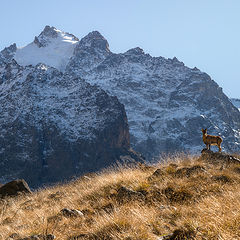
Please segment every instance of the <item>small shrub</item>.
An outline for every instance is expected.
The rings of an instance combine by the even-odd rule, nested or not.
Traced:
[[[217,176],[213,176],[212,179],[213,180],[217,182],[223,183],[223,184],[227,183],[231,183],[232,181],[232,180],[229,176],[225,175],[215,175]]]
[[[171,187],[167,187],[167,188],[163,190],[163,194],[167,197],[166,198],[172,202],[174,202],[183,203],[192,199],[193,195],[187,190],[182,188],[183,189],[175,190]]]
[[[176,173],[176,168],[170,165],[166,167],[165,170],[166,173],[172,175]]]

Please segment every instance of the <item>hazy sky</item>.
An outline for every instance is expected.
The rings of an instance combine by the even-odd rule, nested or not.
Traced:
[[[45,25],[54,26],[59,29],[73,34],[79,38],[83,37],[91,31],[98,30],[108,40],[111,51],[118,53],[126,51],[131,48],[139,46],[153,56],[162,56],[168,58],[176,57],[190,67],[196,66],[201,70],[207,72],[223,89],[228,96],[240,98],[240,0],[0,0],[0,50],[16,41],[17,46],[23,46],[31,42],[43,29]]]

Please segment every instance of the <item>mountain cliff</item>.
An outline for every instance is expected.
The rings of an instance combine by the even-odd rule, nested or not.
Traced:
[[[89,83],[98,85],[110,94],[118,97],[125,106],[129,122],[132,147],[144,154],[149,159],[156,156],[163,152],[184,151],[195,152],[202,149],[203,145],[201,139],[201,127],[208,128],[212,134],[220,135],[224,138],[223,149],[230,151],[240,151],[240,115],[238,110],[233,105],[217,84],[205,73],[196,68],[191,69],[186,66],[176,58],[170,59],[166,59],[162,57],[154,57],[144,53],[143,49],[137,48],[131,49],[124,53],[116,54],[110,52],[106,39],[97,32],[91,32],[77,44],[69,63],[65,70],[74,76],[83,76]],[[86,39],[89,39],[89,45],[82,44]]]
[[[17,178],[24,178],[34,187],[51,182],[55,182],[70,178],[75,175],[80,175],[86,172],[94,171],[107,166],[126,156],[137,158],[136,154],[130,150],[128,123],[124,107],[116,97],[109,96],[106,92],[96,86],[92,86],[81,78],[73,78],[66,73],[62,73],[56,69],[43,64],[39,64],[35,66],[21,66],[13,59],[8,63],[1,63],[0,68],[0,99],[1,103],[0,112],[0,152],[1,164],[0,173],[1,177],[0,182],[5,182]]]

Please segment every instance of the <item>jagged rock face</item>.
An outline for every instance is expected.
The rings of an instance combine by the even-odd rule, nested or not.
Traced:
[[[127,117],[123,106],[116,97],[111,97],[96,86],[92,86],[80,78],[73,79],[66,73],[64,74],[55,69],[42,64],[35,66],[21,67],[14,61],[1,66],[1,74],[0,97],[1,101],[0,116],[0,147],[1,166],[0,171],[1,178],[0,182],[6,182],[16,178],[24,178],[33,187],[46,183],[60,181],[85,172],[94,171],[113,163],[123,155],[127,155],[130,144]]]
[[[99,32],[95,31],[90,33],[82,39],[77,43],[72,57],[73,59],[69,61],[69,62],[66,68],[66,72],[73,74],[76,72],[76,76],[84,76],[90,71],[96,67],[108,56],[112,54],[109,49],[109,46],[107,41]]]
[[[239,99],[234,98],[230,99],[233,105],[237,108],[238,108],[239,112],[240,110],[240,99]]]
[[[15,43],[11,45],[10,46],[3,49],[0,53],[0,64],[6,62],[4,63],[11,61],[12,59],[15,55],[17,48],[16,44]]]

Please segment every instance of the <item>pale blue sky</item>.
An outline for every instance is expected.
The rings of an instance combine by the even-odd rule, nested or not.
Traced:
[[[153,56],[176,57],[190,67],[196,66],[201,70],[207,72],[223,89],[228,96],[240,98],[240,0],[0,0],[0,50],[16,41],[17,46],[23,46],[31,42],[43,29],[45,25],[54,26],[59,29],[73,34],[81,38],[91,31],[98,30],[108,40],[111,51],[118,53],[126,51],[131,48],[139,46]]]

